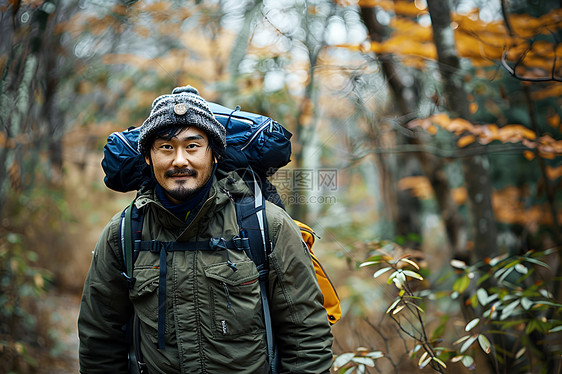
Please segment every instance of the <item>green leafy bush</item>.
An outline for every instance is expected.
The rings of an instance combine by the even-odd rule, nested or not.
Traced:
[[[38,325],[38,317],[41,313],[38,309],[37,300],[43,296],[51,275],[45,270],[33,266],[38,258],[36,252],[24,250],[22,243],[22,235],[10,232],[0,234],[0,368],[0,372],[29,372],[34,370],[38,365],[35,355],[31,353],[39,347],[49,345],[48,341],[38,331],[45,327]]]
[[[438,372],[443,372],[450,365],[460,363],[469,370],[476,370],[477,355],[484,355],[489,360],[479,360],[479,366],[488,362],[488,369],[498,373],[508,372],[545,373],[553,369],[561,353],[562,305],[556,302],[549,288],[557,289],[559,279],[553,279],[546,259],[552,254],[553,250],[541,252],[530,251],[520,256],[510,256],[504,255],[470,266],[459,260],[451,260],[451,271],[433,284],[426,282],[428,271],[421,268],[412,257],[406,254],[396,258],[390,254],[398,246],[393,243],[382,243],[372,256],[362,263],[360,267],[375,266],[374,279],[387,275],[386,284],[394,288],[397,295],[385,312],[397,325],[401,331],[413,341],[414,347],[409,353],[420,370],[429,367]],[[339,373],[365,372],[366,367],[374,366],[374,360],[384,356],[362,349],[356,352],[340,354],[334,361],[334,368]],[[462,336],[451,336],[450,315],[444,312],[439,324],[435,325],[436,315],[427,315],[437,303],[450,306],[458,315],[460,310],[465,319]]]

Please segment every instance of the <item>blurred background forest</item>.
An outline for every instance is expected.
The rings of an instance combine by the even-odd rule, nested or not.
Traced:
[[[76,373],[77,343],[75,327],[79,298],[97,238],[110,217],[128,204],[135,195],[113,192],[105,187],[100,163],[108,134],[141,124],[149,113],[153,98],[190,83],[208,100],[270,116],[293,132],[293,161],[272,177],[292,215],[312,226],[321,238],[314,247],[337,287],[345,316],[334,327],[334,372],[405,373],[418,372],[559,373],[561,369],[562,183],[562,3],[552,0],[279,0],[145,1],[123,0],[2,0],[0,8],[0,373]]]

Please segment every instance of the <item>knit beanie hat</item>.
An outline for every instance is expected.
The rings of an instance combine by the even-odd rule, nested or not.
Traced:
[[[153,134],[168,127],[181,125],[197,127],[206,132],[208,136],[214,138],[218,144],[224,148],[226,147],[226,131],[223,125],[216,120],[207,103],[199,94],[196,88],[189,86],[178,87],[173,90],[171,94],[160,96],[153,101],[151,113],[140,128],[140,132],[138,142],[138,151],[144,155],[149,151],[150,144],[148,142]]]

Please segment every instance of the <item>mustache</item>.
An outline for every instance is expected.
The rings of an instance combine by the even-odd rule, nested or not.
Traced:
[[[166,171],[164,175],[166,177],[185,176],[194,176],[198,173],[196,171],[188,168],[183,168],[185,169],[177,169]]]

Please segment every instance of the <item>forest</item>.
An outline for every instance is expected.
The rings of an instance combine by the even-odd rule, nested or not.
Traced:
[[[318,236],[313,248],[337,289],[344,317],[333,327],[333,373],[561,373],[562,362],[562,3],[554,0],[121,0],[4,0],[0,8],[0,373],[77,373],[78,340],[75,327],[80,297],[97,239],[110,218],[129,204],[136,194],[108,190],[100,164],[108,135],[143,123],[155,98],[185,84],[196,87],[206,100],[269,116],[293,133],[291,162],[271,177],[292,217],[312,227]]]

